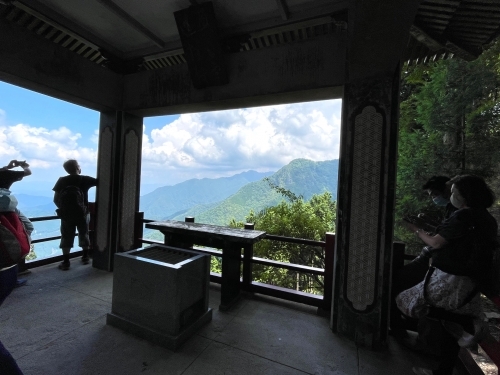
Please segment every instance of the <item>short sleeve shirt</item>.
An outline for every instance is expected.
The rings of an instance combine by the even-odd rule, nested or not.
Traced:
[[[88,205],[88,190],[92,187],[97,186],[97,179],[89,176],[81,175],[70,175],[59,178],[52,190],[56,192],[59,192],[68,186],[76,186],[80,188],[84,194],[85,204]]]
[[[468,208],[455,211],[452,215],[439,226],[437,233],[447,241],[443,247],[434,251],[432,258],[432,265],[446,272],[459,275],[475,276],[470,273],[474,272],[469,261],[474,250],[474,243],[478,243],[482,245],[491,241],[495,241],[497,234],[498,226],[496,221],[486,209],[476,209]],[[488,249],[486,245],[479,248]]]
[[[24,171],[23,171],[2,170],[1,172],[0,170],[0,188],[9,189],[14,182],[22,180],[24,176]]]

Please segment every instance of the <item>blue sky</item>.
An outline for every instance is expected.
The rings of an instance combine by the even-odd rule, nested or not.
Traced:
[[[275,171],[297,158],[305,158],[318,161],[338,158],[340,133],[341,100],[325,101],[242,109],[144,118],[144,125],[141,193],[146,193],[156,187],[175,184],[191,178],[214,178],[228,176],[248,170]],[[8,84],[0,82],[0,164],[5,165],[12,159],[26,160],[31,166],[33,175],[14,185],[14,192],[22,193],[51,195],[51,189],[57,178],[65,174],[61,163],[70,158],[78,158],[84,174],[96,176],[99,113],[94,111]]]

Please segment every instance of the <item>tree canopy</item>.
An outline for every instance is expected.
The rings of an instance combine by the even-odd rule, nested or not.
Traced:
[[[442,175],[451,177],[462,174],[474,174],[484,177],[497,193],[500,158],[500,104],[499,100],[500,78],[500,43],[497,41],[475,61],[467,62],[457,59],[448,60],[414,67],[405,67],[402,77],[400,113],[399,153],[398,166],[395,237],[408,243],[415,252],[422,245],[402,227],[400,221],[403,216],[420,212],[424,212],[435,216],[439,215],[439,208],[435,206],[422,189],[422,185],[433,175]]]
[[[335,231],[336,207],[336,202],[332,200],[332,194],[328,192],[314,195],[307,201],[290,191],[268,181],[271,187],[282,195],[285,199],[275,206],[269,207],[257,213],[250,212],[245,221],[254,223],[257,230],[262,230],[269,234],[320,241],[324,241],[327,232]],[[325,268],[325,259],[324,248],[316,246],[302,245],[277,241],[264,240],[254,245],[254,256],[257,257],[321,268]],[[294,271],[254,264],[253,269],[253,280],[269,284],[317,294],[323,294],[323,277],[307,274],[300,274]],[[229,226],[236,227],[242,227],[243,223],[232,220]]]

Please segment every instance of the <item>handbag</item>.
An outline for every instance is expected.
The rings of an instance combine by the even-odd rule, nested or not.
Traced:
[[[419,318],[428,314],[430,307],[436,307],[459,314],[481,317],[482,312],[478,285],[473,279],[467,276],[462,276],[450,274],[434,267],[430,267],[423,281],[412,287],[400,293],[396,298],[396,303],[399,309],[406,315],[415,318]]]

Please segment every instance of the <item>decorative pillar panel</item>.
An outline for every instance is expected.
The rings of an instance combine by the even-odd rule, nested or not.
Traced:
[[[382,148],[382,140],[384,132],[383,116],[374,106],[370,105],[363,108],[359,114],[354,117],[354,134],[352,165],[352,178],[353,184],[351,192],[351,225],[356,231],[351,231],[349,236],[350,252],[348,259],[348,267],[346,291],[347,300],[351,302],[354,309],[362,312],[374,304],[376,295],[377,275],[376,267],[378,256],[377,248],[378,240],[378,230],[377,226],[380,212],[379,208],[380,200],[380,189],[382,158],[381,152]]]
[[[398,115],[399,97],[399,66],[395,75],[348,83],[344,88],[339,176],[336,252],[334,289],[331,325],[333,330],[350,338],[360,344],[377,348],[386,344],[388,325],[393,228],[396,169]]]
[[[106,270],[111,270],[111,258],[115,247],[114,240],[114,222],[112,213],[114,189],[116,184],[115,169],[116,162],[115,157],[115,151],[119,134],[119,128],[115,111],[101,112],[100,121],[98,155],[98,168],[97,172],[98,184],[96,191],[96,222],[95,226],[96,236],[96,248],[93,252],[92,266],[96,268]]]
[[[101,252],[105,251],[108,244],[109,230],[109,223],[108,219],[111,200],[112,174],[110,173],[99,173],[102,171],[111,171],[111,164],[112,158],[111,147],[113,140],[113,130],[108,126],[101,130],[100,137],[100,145],[104,145],[99,150],[99,167],[98,175],[99,183],[97,199],[99,202],[99,209],[97,210],[96,227],[96,242],[97,248],[96,250]]]
[[[135,216],[139,208],[140,169],[141,153],[140,147],[142,136],[142,117],[141,119],[141,131],[138,135],[137,130],[129,129],[125,136],[125,145],[123,161],[123,175],[132,183],[124,183],[121,201],[121,217],[120,240],[119,251],[127,251],[132,250],[135,241],[134,234]]]
[[[97,209],[96,235],[97,251],[94,251],[93,266],[97,268],[112,271],[114,254],[119,251],[126,251],[132,249],[133,243],[135,213],[139,207],[139,195],[142,142],[142,118],[120,111],[101,112],[99,149],[98,158],[98,185],[96,201]]]

